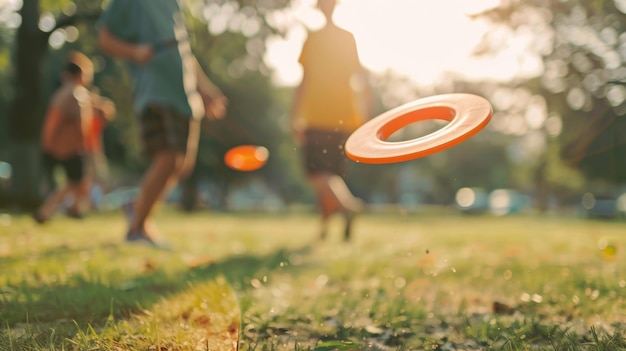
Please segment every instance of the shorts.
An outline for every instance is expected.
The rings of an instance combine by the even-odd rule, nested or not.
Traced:
[[[151,104],[146,107],[140,117],[140,124],[142,147],[144,154],[148,156],[153,156],[160,151],[171,150],[178,151],[182,153],[186,153],[189,140],[190,128],[199,128],[199,122],[189,116],[182,115],[171,108],[155,104]]]
[[[345,176],[346,170],[346,158],[344,150],[344,145],[349,135],[348,133],[310,129],[305,131],[305,140],[302,151],[306,174],[309,175],[325,172],[341,176]]]
[[[68,181],[74,183],[81,183],[85,175],[84,168],[84,159],[83,155],[75,155],[68,159],[61,160],[47,153],[43,153],[43,164],[46,170],[51,174],[56,166],[61,166],[63,170]]]

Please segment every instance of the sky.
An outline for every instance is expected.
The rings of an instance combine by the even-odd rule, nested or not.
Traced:
[[[539,68],[537,63],[520,58],[531,43],[523,38],[513,39],[501,53],[488,59],[475,59],[471,54],[485,34],[493,28],[485,21],[471,19],[469,15],[498,5],[500,0],[340,0],[334,16],[336,24],[354,33],[362,63],[366,68],[374,72],[391,70],[409,77],[419,84],[429,84],[435,82],[445,72],[456,72],[470,79],[508,79],[525,70],[535,72]],[[323,23],[323,17],[315,8],[316,0],[294,0],[291,10],[276,16],[271,21],[290,29],[286,39],[275,38],[269,42],[269,49],[265,59],[267,64],[277,69],[275,83],[282,85],[296,85],[301,77],[301,69],[297,61],[301,46],[306,37],[306,30],[319,28]]]

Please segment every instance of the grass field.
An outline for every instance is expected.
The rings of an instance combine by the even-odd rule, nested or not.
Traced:
[[[182,214],[173,209],[163,209],[157,222],[175,248],[171,253],[121,243],[125,224],[120,213],[101,213],[80,221],[58,217],[45,226],[36,226],[26,215],[0,214],[0,350],[230,350],[237,335],[241,336],[240,350],[588,350],[626,350],[626,223],[617,221],[595,221],[572,218],[520,216],[502,217],[458,215],[441,209],[411,214],[396,211],[362,214],[357,220],[352,243],[341,242],[341,218],[335,218],[326,242],[317,241],[317,218],[311,213],[275,214],[242,214],[205,212]],[[599,250],[606,241],[610,249]]]

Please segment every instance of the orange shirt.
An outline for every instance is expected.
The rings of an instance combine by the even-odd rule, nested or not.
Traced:
[[[103,119],[96,113],[92,118],[91,123],[91,127],[85,136],[85,148],[87,152],[91,153],[98,152],[102,152],[102,134],[104,127],[105,123]]]
[[[85,143],[86,151],[92,153],[101,153],[103,150],[103,145],[102,136],[104,129],[115,113],[115,106],[111,100],[92,92],[90,94],[90,98],[92,111],[91,126],[88,132],[85,136],[86,138]]]
[[[307,128],[352,132],[362,124],[364,119],[358,103],[357,97],[351,85],[351,81],[355,74],[361,70],[355,41],[352,34],[338,27],[330,26],[315,32],[310,33],[303,47],[299,60],[303,68],[305,75],[302,106],[300,118],[306,123]]]

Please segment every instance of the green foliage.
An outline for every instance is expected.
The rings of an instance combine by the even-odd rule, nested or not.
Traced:
[[[271,84],[270,73],[264,66],[265,39],[276,30],[261,21],[263,25],[255,35],[251,36],[238,28],[232,28],[216,36],[207,33],[207,24],[200,19],[192,17],[191,24],[193,49],[208,75],[223,91],[229,100],[227,115],[223,120],[206,123],[205,133],[202,138],[198,162],[198,171],[203,178],[223,180],[233,185],[246,180],[250,176],[228,169],[223,162],[223,156],[227,150],[236,145],[247,144],[263,145],[268,148],[270,155],[268,164],[256,173],[264,179],[286,199],[300,198],[304,186],[302,178],[298,176],[299,166],[294,156],[287,151],[293,149],[293,142],[287,131],[287,122],[284,118],[289,102],[284,98],[285,92],[279,90]],[[284,1],[268,2],[254,7],[242,0],[236,8],[248,18],[259,17],[271,10],[278,10],[288,4]]]
[[[361,345],[357,343],[349,341],[329,341],[325,342],[322,342],[316,345],[314,351],[329,351],[350,350],[358,349]]]
[[[197,177],[223,183],[225,189],[256,177],[262,178],[288,202],[311,202],[311,194],[305,183],[300,164],[300,155],[288,129],[287,112],[291,102],[291,88],[275,88],[270,81],[271,73],[263,62],[265,51],[265,39],[272,35],[283,35],[287,28],[275,27],[267,19],[272,12],[284,10],[291,5],[289,0],[273,0],[261,1],[241,0],[235,1],[200,0],[188,2],[187,14],[194,52],[209,75],[224,91],[229,99],[228,117],[222,121],[205,123],[198,160]],[[132,107],[132,87],[124,65],[103,55],[96,46],[95,16],[88,17],[101,9],[104,0],[43,0],[38,2],[42,12],[50,12],[58,21],[74,14],[81,16],[82,20],[72,24],[77,28],[80,34],[76,42],[65,42],[61,48],[51,48],[42,58],[42,102],[46,102],[58,82],[58,70],[69,50],[81,50],[95,60],[97,68],[95,83],[103,94],[117,102],[117,117],[104,133],[106,151],[114,171],[114,185],[125,185],[136,180],[146,164],[139,150],[136,117]],[[426,160],[411,162],[408,166],[417,177],[416,183],[426,178],[433,186],[428,190],[435,202],[446,204],[459,186],[504,187],[527,187],[529,168],[512,164],[507,151],[509,141],[495,133],[490,133],[488,137],[469,141],[463,146]],[[381,167],[351,164],[354,170],[349,181],[359,195],[367,198],[384,191],[394,200],[402,195],[396,183],[397,170],[405,166],[390,165]],[[266,167],[252,174],[237,173],[223,166],[222,157],[228,148],[243,143],[262,144],[270,150],[270,158]],[[0,69],[0,113],[12,98],[14,87],[7,72]],[[384,76],[376,84],[380,96],[389,96],[397,88],[400,81]],[[4,57],[9,58],[13,47],[1,45],[0,50],[0,68]],[[460,85],[455,82],[453,90],[479,91],[476,86]],[[0,158],[3,146],[4,119],[0,117]],[[382,99],[389,105],[394,99]],[[392,106],[384,106],[381,101],[381,111]],[[408,97],[396,97],[406,102]],[[7,35],[7,40],[13,40],[12,35]],[[423,92],[412,97],[423,97]],[[228,23],[220,27],[218,22]]]
[[[69,0],[39,0],[40,6],[43,12],[44,11],[49,11],[60,12],[63,8],[69,4],[73,3],[73,1]],[[88,0],[92,2],[94,1],[92,0]]]
[[[556,143],[550,143],[545,154],[546,159],[545,164],[545,181],[550,184],[551,187],[572,194],[578,193],[583,190],[583,186],[585,185],[585,180],[580,171],[569,166],[560,159],[559,145]]]
[[[269,72],[262,63],[265,47],[264,38],[278,30],[270,27],[264,18],[267,14],[285,7],[290,2],[282,0],[258,3],[245,1],[230,2],[201,1],[189,2],[188,18],[194,52],[209,75],[225,92],[229,99],[229,111],[226,121],[209,125],[210,132],[203,136],[198,167],[201,174],[213,179],[226,179],[235,183],[248,176],[228,170],[223,164],[222,156],[228,148],[241,143],[263,144],[270,149],[271,161],[261,173],[268,180],[278,173],[278,188],[285,192],[303,187],[297,176],[285,175],[285,169],[293,170],[281,156],[291,140],[285,132],[281,118],[285,108],[276,104],[275,88],[270,84]],[[79,50],[93,58],[96,64],[95,84],[104,96],[111,98],[117,105],[117,117],[105,132],[105,146],[110,161],[120,178],[133,178],[144,169],[145,162],[139,151],[136,116],[132,106],[132,87],[124,65],[103,55],[96,45],[95,15],[101,10],[103,1],[97,0],[49,0],[38,2],[41,12],[50,13],[59,21],[68,16],[78,16],[84,20],[72,23],[80,33],[77,42],[67,42],[60,48],[53,48],[41,59],[43,71],[41,101],[46,102],[59,82],[58,72],[69,50]],[[215,36],[207,32],[208,25],[212,19],[200,16],[208,6],[232,7],[236,10],[228,16],[243,16],[255,21],[260,25],[255,33],[250,33],[232,26]],[[0,70],[0,112],[8,105],[13,93],[10,77]],[[0,67],[4,59],[9,57],[9,46],[3,46],[0,50]],[[0,126],[6,123],[4,119],[0,119]],[[34,119],[40,121],[41,115]]]
[[[12,70],[10,65],[11,61],[10,55],[14,43],[13,36],[13,30],[4,27],[0,25],[0,159],[5,159],[7,155],[4,155],[3,149],[7,147],[9,138],[7,118],[9,102],[10,102],[13,96],[12,86],[9,82],[12,74]],[[0,5],[0,10],[4,10],[5,5]]]
[[[548,103],[549,112],[562,120],[562,130],[557,134],[563,162],[578,169],[588,178],[621,182],[626,180],[626,172],[622,163],[615,158],[621,151],[626,130],[621,118],[626,112],[626,90],[611,83],[624,77],[622,69],[626,58],[622,53],[623,39],[619,35],[625,31],[626,14],[618,9],[617,2],[607,0],[585,1],[556,1],[512,1],[486,14],[492,21],[511,28],[514,34],[518,31],[529,31],[533,35],[539,55],[543,61],[544,71],[538,78],[520,83],[534,94],[542,95]],[[489,52],[497,51],[499,44],[494,41],[486,44]]]

